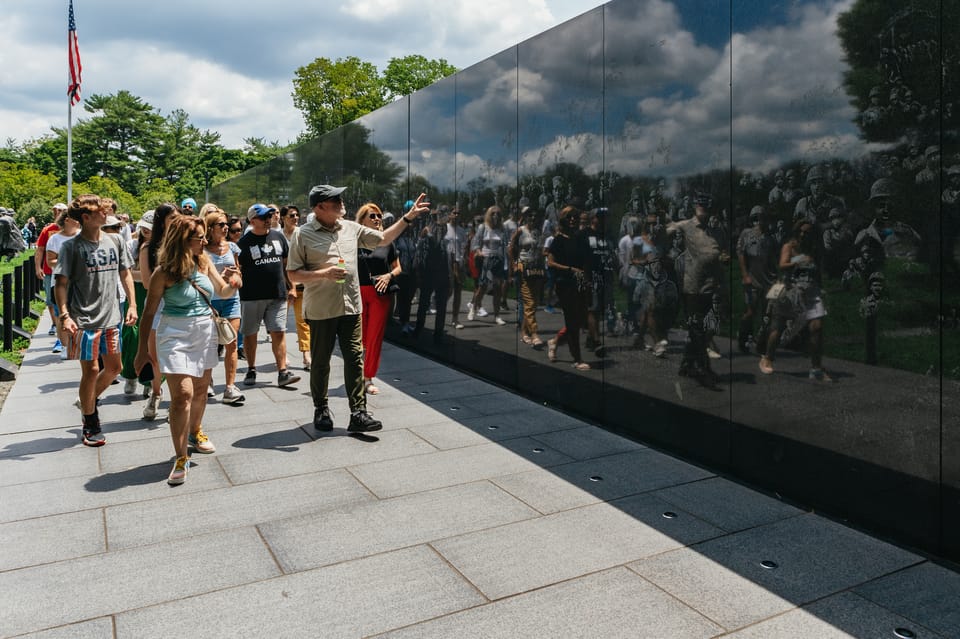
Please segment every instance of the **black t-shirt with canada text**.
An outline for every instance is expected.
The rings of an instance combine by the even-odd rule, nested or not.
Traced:
[[[243,285],[239,292],[241,301],[277,299],[286,299],[287,293],[284,265],[289,249],[286,239],[281,232],[272,229],[265,235],[258,235],[251,231],[244,234],[237,242],[240,252],[238,260],[242,275]]]

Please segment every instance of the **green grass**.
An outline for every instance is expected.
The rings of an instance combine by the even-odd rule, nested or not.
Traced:
[[[28,339],[20,337],[14,337],[12,350],[2,350],[2,343],[0,343],[0,357],[18,365],[22,364],[23,356],[23,351],[29,347],[30,343]],[[11,261],[0,262],[0,277],[7,273],[14,273],[16,267],[28,260],[33,259],[34,250],[31,249],[22,253]],[[32,334],[39,322],[31,317],[26,317],[23,322],[23,329]],[[31,308],[41,314],[45,309],[45,304],[41,301],[31,301]],[[0,308],[0,317],[2,317],[2,308]]]

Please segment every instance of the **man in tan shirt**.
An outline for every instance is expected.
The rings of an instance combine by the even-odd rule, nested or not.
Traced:
[[[343,219],[345,208],[341,195],[347,187],[319,185],[312,188],[309,194],[309,203],[315,218],[302,226],[291,243],[287,266],[289,279],[294,283],[304,283],[303,315],[311,328],[311,392],[315,406],[314,425],[317,430],[328,431],[334,428],[327,397],[330,368],[330,360],[335,342],[339,342],[344,361],[344,378],[351,414],[348,430],[352,432],[366,432],[380,430],[383,424],[367,413],[363,377],[363,350],[361,336],[361,315],[362,307],[358,277],[358,248],[372,249],[392,243],[419,214],[430,211],[425,194],[420,194],[411,210],[383,232]]]

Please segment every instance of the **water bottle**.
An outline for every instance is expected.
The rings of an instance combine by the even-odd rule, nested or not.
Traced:
[[[345,263],[342,257],[340,257],[337,264],[338,268],[343,269],[345,268]],[[343,276],[338,279],[335,281],[339,284],[344,284],[345,282],[345,276],[344,278]]]

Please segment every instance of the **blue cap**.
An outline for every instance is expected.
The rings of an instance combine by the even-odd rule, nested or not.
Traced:
[[[196,211],[197,209],[197,205],[196,201],[192,198],[187,197],[183,200],[180,205],[181,209],[189,205]]]
[[[265,217],[270,215],[274,212],[277,212],[275,208],[260,203],[256,203],[249,208],[247,212],[247,217],[248,221],[260,217]]]

